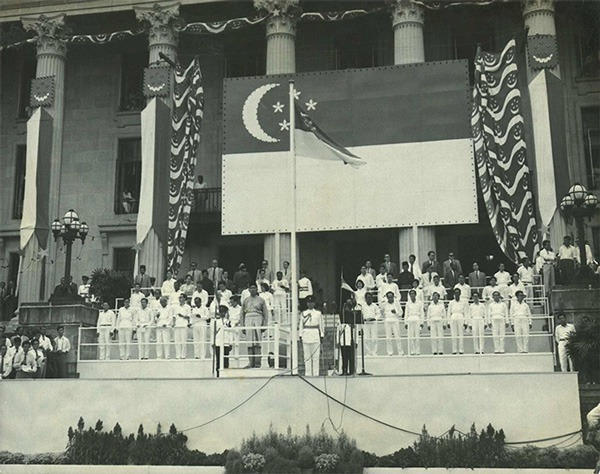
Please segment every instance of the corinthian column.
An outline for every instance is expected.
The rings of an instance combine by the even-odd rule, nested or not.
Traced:
[[[36,78],[53,77],[53,87],[49,87],[51,102],[37,109],[29,120],[27,126],[28,140],[27,138],[26,193],[24,204],[24,217],[21,230],[22,244],[28,241],[23,250],[19,288],[20,301],[35,301],[46,298],[45,288],[53,287],[56,277],[56,266],[51,267],[45,276],[47,253],[53,251],[54,242],[48,238],[50,221],[60,216],[59,203],[63,141],[65,90],[65,63],[67,48],[62,38],[65,31],[65,14],[21,18],[25,30],[34,32],[37,36],[37,59]],[[48,170],[45,176],[37,176],[40,169]],[[28,238],[33,227],[35,227],[34,237]],[[41,181],[36,183],[36,177]],[[42,247],[47,249],[42,253]]]
[[[157,278],[157,283],[161,282],[165,274],[169,196],[165,190],[169,189],[170,136],[171,130],[170,121],[172,102],[172,94],[150,98],[141,115],[142,161],[141,199],[136,228],[136,266],[140,264],[146,265],[148,274]],[[159,56],[161,52],[173,62],[177,62],[178,33],[175,28],[179,21],[179,2],[157,3],[150,7],[141,6],[135,8],[136,18],[149,27],[149,67],[168,66],[167,62]],[[170,82],[170,91],[173,86],[173,77],[171,73]]]
[[[157,3],[150,7],[143,6],[135,7],[136,18],[149,26],[149,61],[150,65],[158,64],[162,61],[165,64],[159,55],[161,52],[172,61],[176,63],[176,57],[178,41],[178,33],[174,28],[179,22],[179,3],[173,2],[166,3]]]
[[[266,74],[283,74],[295,72],[295,46],[296,24],[299,12],[298,0],[254,0],[254,4],[257,9],[268,12],[269,16],[266,26],[267,55],[266,62]]]
[[[394,64],[420,63],[425,61],[423,33],[424,19],[424,11],[422,7],[413,3],[409,0],[393,0],[391,12],[394,35]]]
[[[394,34],[394,64],[399,64],[421,63],[425,61],[423,32],[424,26],[424,8],[408,0],[391,0],[391,15]],[[417,257],[417,261],[422,263],[428,251],[435,250],[435,227],[419,227],[400,228],[398,232],[399,248],[399,262],[407,261],[409,255],[413,254]]]
[[[265,12],[269,15],[266,25],[266,40],[267,44],[266,59],[266,74],[290,74],[296,72],[295,49],[296,25],[300,11],[298,0],[254,0],[255,7],[260,11]],[[282,270],[282,261],[291,261],[291,239],[289,234],[276,233],[264,236],[264,258],[269,261],[270,267],[275,271]]]

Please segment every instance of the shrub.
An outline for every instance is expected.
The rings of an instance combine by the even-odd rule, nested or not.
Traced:
[[[264,472],[284,472],[289,473],[298,472],[302,469],[318,468],[315,458],[322,458],[328,470],[323,472],[356,473],[362,473],[364,458],[363,454],[356,446],[356,442],[343,433],[335,438],[327,434],[322,430],[313,436],[307,426],[306,432],[303,436],[293,435],[290,427],[285,435],[279,434],[271,428],[265,435],[261,436],[254,434],[248,439],[243,441],[240,453],[230,452],[225,463],[226,470],[229,474],[243,472],[243,466],[239,466],[244,456],[251,453],[264,455],[265,461]]]
[[[132,286],[132,281],[125,273],[107,269],[98,269],[93,270],[90,281],[90,293],[96,296],[101,302],[106,301],[112,307],[117,298],[128,298],[130,295],[130,290]]]

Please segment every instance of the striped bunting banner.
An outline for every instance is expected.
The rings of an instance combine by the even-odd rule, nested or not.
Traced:
[[[539,247],[539,236],[535,215],[530,172],[526,162],[527,156],[526,144],[524,140],[524,123],[521,111],[521,95],[518,85],[518,72],[515,58],[516,50],[516,43],[514,39],[509,41],[501,53],[494,54],[478,50],[475,60],[475,81],[473,93],[472,130],[476,160],[480,185],[489,219],[497,241],[503,251],[511,261],[518,263],[526,255],[532,260]]]
[[[190,211],[193,197],[192,192],[197,158],[196,155],[200,139],[200,134],[203,116],[203,110],[204,96],[199,62],[196,57],[186,69],[178,67],[175,72],[175,82],[173,90],[173,105],[170,174],[168,228],[167,253],[167,269],[171,269],[175,275],[180,266],[184,250],[189,222]]]

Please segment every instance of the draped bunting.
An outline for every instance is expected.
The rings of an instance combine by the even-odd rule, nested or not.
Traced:
[[[37,42],[38,37],[33,37],[25,40],[10,44],[6,45],[0,45],[0,51],[10,49],[29,44],[33,44],[33,43]]]
[[[183,256],[189,222],[190,211],[193,197],[192,192],[195,173],[196,155],[200,139],[200,134],[202,122],[204,97],[201,72],[198,59],[196,57],[185,70],[179,67],[175,71],[175,82],[173,92],[173,105],[170,174],[167,253],[167,268],[171,270],[176,274]]]
[[[475,85],[473,93],[472,131],[480,185],[489,219],[496,238],[502,250],[513,262],[518,263],[525,255],[532,259],[539,247],[539,238],[534,211],[534,204],[531,191],[531,179],[529,169],[526,163],[527,153],[524,138],[524,124],[521,112],[521,94],[518,87],[518,71],[515,59],[516,43],[514,39],[509,41],[501,53],[493,54],[478,50],[475,60]]]
[[[237,18],[228,20],[213,22],[196,22],[188,24],[180,28],[176,28],[180,33],[200,34],[209,33],[216,34],[231,30],[238,29],[247,26],[255,25],[265,21],[269,16],[265,14],[252,18]]]
[[[104,44],[125,39],[145,33],[145,29],[137,29],[135,30],[126,30],[109,33],[97,34],[82,34],[66,36],[65,41],[69,43],[81,43]]]

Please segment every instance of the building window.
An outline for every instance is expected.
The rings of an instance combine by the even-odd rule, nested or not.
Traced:
[[[596,78],[600,77],[600,22],[598,16],[597,9],[592,6],[589,12],[586,9],[587,14],[582,15],[577,21],[576,36],[578,78]]]
[[[26,145],[18,145],[16,148],[15,173],[14,178],[13,203],[13,210],[12,215],[13,219],[21,219],[23,214],[23,207],[25,191],[26,152]]]
[[[138,209],[141,180],[141,138],[128,138],[126,139],[120,139],[118,143],[118,153],[116,175],[115,213],[120,214],[137,213]]]
[[[590,189],[600,189],[600,107],[591,107],[582,109],[583,140],[584,144],[584,149],[586,160],[586,168],[588,180],[588,185]]]
[[[30,105],[31,84],[36,75],[36,60],[34,56],[29,54],[24,54],[20,62],[19,67],[18,103],[17,116],[20,119],[28,119],[32,111]]]
[[[143,78],[144,70],[148,65],[148,53],[138,52],[123,55],[121,65],[121,81],[120,102],[119,111],[141,111],[144,105],[143,86]]]
[[[135,258],[135,251],[130,247],[123,248],[113,248],[113,270],[125,273],[129,278],[133,279],[134,274]]]

